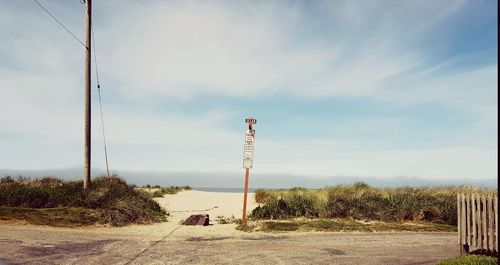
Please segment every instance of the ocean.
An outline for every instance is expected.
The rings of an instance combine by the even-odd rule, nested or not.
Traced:
[[[244,188],[225,188],[207,187],[196,187],[191,189],[195,190],[209,192],[220,192],[237,193],[242,193],[244,192]],[[249,188],[248,191],[251,192],[255,192],[256,188]]]

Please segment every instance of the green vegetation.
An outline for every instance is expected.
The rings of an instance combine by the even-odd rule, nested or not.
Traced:
[[[161,187],[160,185],[156,185],[152,186],[150,185],[146,185],[141,188],[139,188],[143,191],[145,191],[153,197],[163,197],[163,195],[167,194],[171,195],[176,194],[181,191],[187,190],[191,190],[191,186],[179,186]]]
[[[461,192],[470,193],[496,194],[496,189],[485,189],[463,186],[413,188],[409,187],[395,188],[375,188],[363,183],[355,183],[351,185],[341,185],[315,190],[309,190],[302,188],[295,188],[288,190],[256,190],[255,199],[260,205],[252,211],[251,219],[287,219],[299,217],[316,218],[351,218],[355,220],[371,220],[389,222],[397,222],[410,221],[417,222],[424,221],[452,225],[456,225],[456,195]]]
[[[233,216],[229,217],[230,218],[223,216],[217,216],[215,219],[215,221],[219,224],[241,224],[241,219],[237,219]]]
[[[51,177],[47,177],[39,179],[5,177],[0,179],[0,220],[18,220],[36,224],[43,224],[57,226],[76,226],[98,224],[108,224],[114,226],[121,226],[133,223],[147,223],[165,221],[167,214],[159,205],[143,192],[135,190],[133,186],[127,184],[124,180],[117,176],[110,177],[99,177],[93,179],[91,186],[87,191],[83,189],[82,181],[65,181]]]
[[[492,257],[477,255],[462,255],[464,256],[460,256],[445,260],[439,262],[435,265],[497,265],[497,259],[496,257]]]
[[[398,231],[431,232],[452,232],[456,231],[456,227],[449,225],[424,222],[393,222],[389,223],[381,222],[366,222],[344,219],[321,219],[310,219],[298,220],[278,221],[274,220],[258,222],[259,229],[263,231],[314,231],[337,232],[362,231],[367,232]]]

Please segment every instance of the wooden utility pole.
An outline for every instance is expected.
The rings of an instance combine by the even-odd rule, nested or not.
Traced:
[[[92,13],[92,0],[86,0],[86,19],[85,23],[86,37],[85,66],[85,131],[84,172],[84,179],[83,184],[85,189],[89,188],[91,181],[91,47]]]

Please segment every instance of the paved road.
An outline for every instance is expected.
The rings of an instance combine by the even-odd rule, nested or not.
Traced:
[[[222,234],[210,227],[190,227],[169,223],[144,226],[134,226],[122,228],[95,228],[71,229],[4,224],[0,224],[0,264],[151,264],[328,264],[434,264],[438,260],[458,255],[455,233],[301,233],[267,234],[258,232],[246,233],[238,231]],[[197,236],[202,229],[204,236]]]

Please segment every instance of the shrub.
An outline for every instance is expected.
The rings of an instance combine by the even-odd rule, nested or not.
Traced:
[[[266,203],[267,200],[274,196],[274,193],[268,190],[262,189],[257,189],[255,192],[255,199],[256,203],[262,204]]]
[[[271,199],[266,202],[267,203],[262,206],[257,206],[252,212],[250,216],[253,218],[262,219],[260,218],[282,219],[290,217],[287,203],[284,199],[280,198],[281,199]]]
[[[309,193],[304,190],[296,190],[298,189],[292,191],[284,197],[287,205],[288,205],[287,212],[289,216],[296,217],[304,216],[307,217],[316,217],[319,215],[318,208],[316,204],[317,199],[315,197],[313,193]]]

